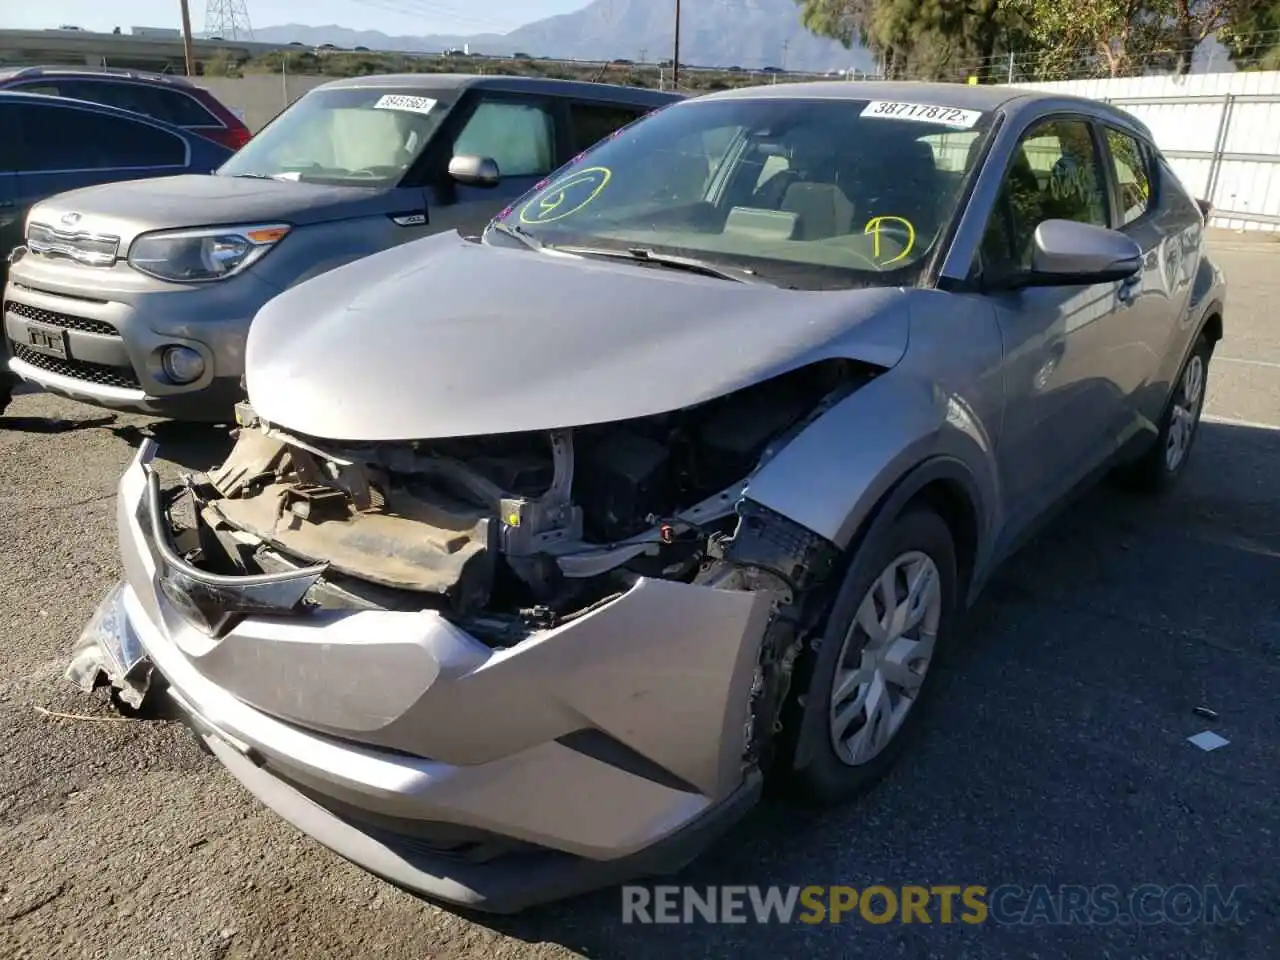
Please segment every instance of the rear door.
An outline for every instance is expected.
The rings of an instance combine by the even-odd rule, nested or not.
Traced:
[[[20,120],[16,103],[0,101],[0,285],[7,272],[7,258],[11,250],[22,242],[23,220],[25,212],[18,204],[18,176],[19,146],[22,134],[19,124]]]
[[[557,123],[557,112],[551,98],[485,91],[474,92],[469,104],[464,101],[457,117],[451,117],[449,127],[441,132],[446,138],[445,148],[436,154],[435,197],[428,215],[432,231],[457,229],[465,235],[478,235],[503,208],[532,188],[566,160],[558,146],[563,141]],[[465,155],[488,157],[498,163],[500,183],[492,188],[459,184],[446,175],[450,158]]]
[[[1113,227],[1133,239],[1143,251],[1143,270],[1121,286],[1112,375],[1128,395],[1135,415],[1131,429],[1151,428],[1159,422],[1169,392],[1161,362],[1174,350],[1198,265],[1200,214],[1173,184],[1161,184],[1153,147],[1121,127],[1105,124],[1100,127],[1106,149],[1114,199]]]
[[[117,117],[88,107],[52,100],[47,103],[24,103],[10,105],[17,112],[21,141],[18,149],[17,202],[24,210],[39,200],[68,190],[108,182],[186,173],[189,160],[189,145],[181,136],[140,120]]]

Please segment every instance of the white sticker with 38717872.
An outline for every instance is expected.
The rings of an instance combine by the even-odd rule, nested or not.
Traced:
[[[381,97],[372,105],[376,109],[385,109],[396,110],[427,114],[435,107],[437,101],[431,98],[409,95],[402,95],[388,94]]]
[[[861,116],[866,117],[938,123],[957,128],[972,128],[981,118],[983,112],[936,105],[885,101],[873,101],[863,110]]]

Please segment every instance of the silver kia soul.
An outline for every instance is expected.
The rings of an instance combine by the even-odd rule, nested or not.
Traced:
[[[4,293],[4,332],[12,372],[55,393],[102,406],[180,418],[219,420],[231,417],[241,390],[246,332],[258,309],[279,292],[350,261],[430,233],[453,230],[476,234],[504,207],[591,144],[680,95],[611,85],[535,79],[446,75],[390,75],[337,81],[315,88],[279,116],[212,176],[190,175],[104,185],[57,195],[33,207]]]

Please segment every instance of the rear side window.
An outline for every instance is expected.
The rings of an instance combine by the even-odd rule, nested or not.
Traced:
[[[1149,212],[1151,202],[1150,156],[1137,139],[1113,128],[1107,128],[1106,134],[1112,164],[1120,198],[1119,209],[1123,226],[1133,222]]]
[[[139,113],[178,126],[221,126],[220,122],[195,98],[183,92],[143,83],[127,82],[115,82],[107,80],[50,78],[20,88],[31,92],[48,93],[107,105]]]
[[[575,154],[585,150],[642,116],[645,111],[636,109],[604,104],[570,103],[569,111],[573,148]]]
[[[20,106],[21,124],[20,170],[31,172],[47,172],[142,167],[182,167],[187,163],[186,143],[177,136],[145,123],[67,106],[25,104]]]

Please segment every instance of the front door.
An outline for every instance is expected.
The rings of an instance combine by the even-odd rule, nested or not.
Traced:
[[[429,214],[431,231],[457,230],[464,235],[479,235],[490,220],[558,167],[556,122],[550,101],[543,98],[481,93],[468,116],[457,129],[451,144],[443,154],[446,167],[449,157],[466,155],[492,158],[498,166],[501,179],[496,186],[484,187],[461,184],[450,180],[441,172]]]
[[[1039,515],[1111,453],[1127,402],[1109,376],[1112,327],[1108,320],[1117,313],[1117,283],[1078,286],[1032,287],[992,295],[1004,341],[1004,378],[1007,403],[1000,438],[999,460],[1010,509],[1011,533]],[[1109,227],[1108,185],[1091,125],[1086,119],[1066,117],[1037,122],[1022,137],[988,228],[982,251],[984,273],[998,277],[1031,269],[1035,228],[1047,219],[1067,219]]]

